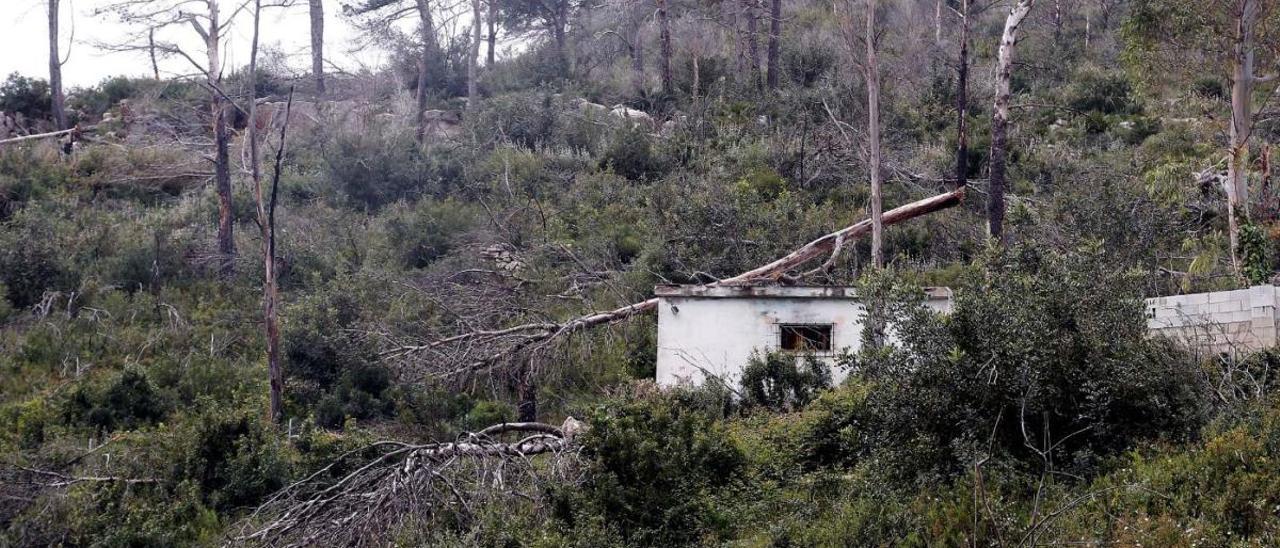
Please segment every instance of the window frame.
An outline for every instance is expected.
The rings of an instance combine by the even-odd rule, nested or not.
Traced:
[[[777,327],[776,332],[776,348],[780,351],[798,355],[831,356],[835,354],[835,344],[836,324],[832,322],[780,322],[775,324]],[[800,349],[790,349],[784,347],[784,334],[788,328],[825,328],[827,336],[827,348],[823,349],[804,350]]]

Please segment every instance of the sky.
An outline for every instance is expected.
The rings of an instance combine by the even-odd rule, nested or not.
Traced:
[[[70,44],[70,56],[63,68],[64,87],[90,86],[112,76],[151,76],[150,61],[142,53],[121,53],[104,51],[96,44],[125,42],[135,30],[108,17],[94,17],[93,11],[111,0],[62,0],[60,26],[62,55],[66,56]],[[14,72],[29,76],[48,78],[46,0],[0,0],[0,66],[0,79]],[[303,72],[310,66],[310,35],[307,2],[301,1],[293,8],[264,10],[260,42],[263,48],[272,47],[286,54],[290,68]],[[363,66],[378,66],[384,61],[383,52],[359,48],[356,29],[341,15],[338,1],[326,0],[325,28],[326,56],[330,62],[345,70],[353,71]],[[233,24],[230,37],[224,46],[224,64],[235,67],[247,65],[252,35],[251,19],[242,13]],[[183,26],[157,33],[157,39],[175,42],[203,61],[203,48],[198,37],[190,27]],[[194,71],[188,61],[177,57],[159,61],[161,76],[185,75]],[[240,0],[222,0],[222,12],[229,13]],[[74,22],[74,39],[70,34]]]

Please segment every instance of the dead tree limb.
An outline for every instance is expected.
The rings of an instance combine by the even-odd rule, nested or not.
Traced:
[[[317,545],[380,546],[405,526],[420,529],[436,518],[470,520],[471,504],[489,501],[510,501],[527,491],[536,497],[538,483],[554,477],[572,482],[574,475],[574,433],[583,426],[571,417],[560,427],[539,423],[502,423],[471,434],[465,434],[454,442],[417,445],[393,441],[379,441],[340,456],[323,468],[273,495],[243,522],[234,544],[285,546]],[[548,454],[565,458],[547,466],[534,466],[531,457]],[[508,434],[525,436],[515,441],[502,441],[501,436]]]
[[[404,345],[382,352],[379,356],[384,359],[402,359],[422,353],[436,352],[463,345],[468,347],[452,355],[463,363],[460,368],[436,373],[445,376],[486,369],[524,352],[539,352],[558,339],[590,328],[613,323],[655,310],[659,300],[652,298],[611,310],[592,313],[560,323],[548,322],[528,323],[502,329],[472,331],[420,345]],[[707,284],[711,286],[734,285],[782,279],[791,271],[817,258],[827,256],[846,242],[869,234],[872,230],[872,221],[864,220],[813,240],[787,255],[767,264],[729,278]],[[955,206],[963,200],[966,188],[961,188],[901,206],[884,213],[882,222],[885,226],[906,221]],[[475,349],[481,349],[477,356]]]

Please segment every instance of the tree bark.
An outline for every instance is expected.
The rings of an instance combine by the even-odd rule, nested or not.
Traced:
[[[487,60],[486,66],[491,69],[496,61],[497,21],[498,17],[498,7],[497,0],[488,0],[488,37]]]
[[[154,37],[155,31],[154,27],[148,30],[148,50],[153,72],[153,78],[158,81],[160,76],[156,54],[156,49]]]
[[[758,89],[762,88],[761,69],[759,51],[758,28],[758,0],[743,0],[747,23],[748,58],[750,69],[750,75],[754,86]]]
[[[656,0],[660,35],[660,49],[661,63],[660,70],[661,84],[663,93],[669,96],[674,93],[674,88],[672,76],[672,54],[673,56],[669,19],[666,0]]]
[[[517,421],[529,423],[537,421],[537,386],[536,381],[527,357],[524,362],[517,371]]]
[[[209,25],[205,32],[206,52],[208,58],[207,77],[211,89],[212,129],[215,145],[215,183],[219,201],[218,247],[221,274],[226,278],[234,274],[235,248],[233,230],[232,203],[232,189],[230,177],[229,138],[226,122],[223,99],[219,91],[221,83],[220,32],[219,6],[217,0],[208,0]]]
[[[270,124],[258,119],[256,94],[251,94],[248,103],[248,123],[246,129],[246,139],[249,150],[250,174],[253,182],[258,218],[262,233],[262,247],[264,264],[263,303],[269,379],[269,405],[268,416],[273,423],[280,424],[283,419],[283,400],[284,380],[279,355],[279,334],[277,312],[277,302],[278,296],[275,263],[275,228],[274,224],[275,184],[273,187],[270,206],[266,201],[263,191],[260,148],[261,132],[270,128]],[[250,81],[256,82],[261,8],[261,0],[254,0],[253,27],[249,66]],[[283,147],[284,132],[282,128],[281,143]],[[279,169],[278,163],[276,177],[278,181]]]
[[[59,52],[59,6],[60,0],[48,0],[49,62],[50,77],[49,82],[51,98],[51,110],[56,128],[60,130],[67,128],[67,122],[64,103],[65,101],[62,83],[62,61]]]
[[[309,6],[311,41],[312,70],[317,95],[323,95],[326,90],[324,72],[324,56],[323,52],[324,40],[324,21],[323,0],[309,0]]]
[[[943,0],[935,0],[935,45],[941,46],[942,42],[942,10]]]
[[[632,64],[632,76],[634,91],[639,95],[643,95],[646,87],[645,76],[644,46],[640,32],[640,24],[635,24],[628,47]]]
[[[416,4],[420,19],[420,31],[423,44],[421,54],[418,61],[418,74],[416,96],[416,111],[415,134],[418,144],[424,143],[426,132],[426,125],[425,114],[428,104],[428,90],[430,66],[435,56],[435,39],[433,19],[428,0],[417,0]]]
[[[776,89],[779,81],[781,18],[781,10],[782,0],[771,0],[770,23],[770,30],[767,54],[767,85],[769,89]]]
[[[1011,79],[1016,43],[1020,26],[1034,5],[1034,0],[1019,0],[1011,9],[1007,18],[999,47],[992,125],[992,141],[990,151],[990,186],[987,205],[989,236],[1003,243],[1005,239],[1004,230],[1007,147],[1007,131],[1011,93]]]
[[[1230,137],[1226,190],[1228,201],[1229,233],[1233,264],[1238,274],[1240,267],[1236,253],[1239,242],[1239,230],[1242,216],[1246,223],[1249,216],[1249,193],[1246,176],[1250,140],[1253,122],[1252,96],[1256,78],[1254,71],[1254,32],[1259,11],[1257,0],[1241,0],[1233,43]]]
[[[480,48],[482,40],[482,32],[481,28],[482,18],[482,0],[472,0],[473,16],[471,48],[468,63],[468,100],[467,109],[470,110],[475,108],[479,98],[478,93],[479,66]]]
[[[884,268],[882,205],[882,194],[879,109],[880,78],[875,38],[877,0],[868,0],[867,5],[866,44],[866,54],[865,73],[868,97],[868,114],[869,168],[871,183],[871,211],[872,233],[871,251],[874,268]]]
[[[555,43],[557,61],[559,65],[559,71],[561,76],[566,78],[570,75],[571,69],[568,53],[567,35],[568,13],[568,0],[548,0],[554,3],[554,11],[552,19],[552,32]]]
[[[957,188],[967,185],[968,162],[967,123],[967,97],[969,64],[968,55],[969,29],[970,25],[969,14],[969,0],[961,0],[960,12],[961,18],[961,26],[959,36],[959,50],[957,66],[956,110],[957,114],[957,138],[955,184]]]

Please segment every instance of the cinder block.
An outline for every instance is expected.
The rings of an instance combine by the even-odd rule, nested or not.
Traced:
[[[1274,319],[1270,318],[1260,318],[1254,317],[1251,323],[1252,328],[1255,332],[1261,329],[1270,328],[1274,328],[1275,324]]]
[[[1179,296],[1170,298],[1172,302],[1182,306],[1189,306],[1205,304],[1209,303],[1209,294],[1205,293],[1199,293]]]
[[[1234,291],[1222,291],[1216,292],[1208,293],[1208,303],[1220,303],[1229,301],[1237,298]]]
[[[1255,306],[1250,309],[1253,317],[1256,318],[1275,318],[1275,306],[1267,305],[1265,306]]]

